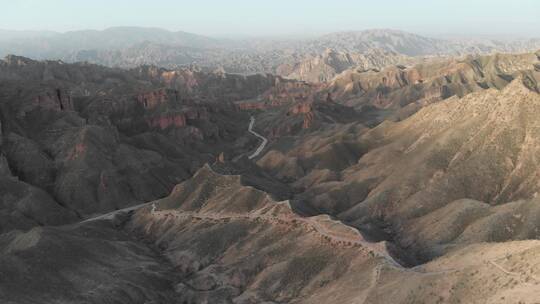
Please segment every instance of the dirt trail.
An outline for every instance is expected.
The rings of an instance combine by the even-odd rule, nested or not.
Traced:
[[[505,269],[494,261],[495,260],[489,260],[489,263],[496,268],[502,272],[508,275],[517,277],[522,281],[526,283],[528,282],[527,279],[528,278],[533,280],[537,283],[540,282],[540,280],[534,276],[532,275],[527,275],[526,273],[522,273],[512,272]]]
[[[252,116],[251,115],[250,122],[250,123],[248,127],[248,132],[249,132],[262,140],[262,142],[258,148],[254,151],[254,153],[247,157],[250,159],[252,159],[258,156],[262,151],[265,147],[268,142],[267,138],[266,138],[260,134],[254,131],[253,130],[253,126],[255,122],[255,118]]]
[[[145,203],[125,208],[117,210],[104,214],[93,217],[88,218],[78,223],[85,223],[93,221],[109,219],[112,219],[117,215],[121,213],[133,211],[146,206],[150,204],[152,204],[152,202],[147,202],[149,203]]]

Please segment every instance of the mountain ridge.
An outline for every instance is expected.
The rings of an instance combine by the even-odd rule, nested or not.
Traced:
[[[365,56],[377,49],[402,56],[442,56],[472,54],[487,54],[495,52],[522,52],[540,48],[540,40],[534,39],[505,42],[493,40],[447,40],[431,38],[396,30],[380,29],[331,33],[319,37],[296,40],[277,40],[267,41],[255,38],[238,40],[220,39],[178,31],[170,31],[157,28],[117,27],[100,31],[96,30],[74,31],[56,34],[50,37],[26,39],[11,39],[0,46],[0,57],[13,53],[36,59],[60,59],[67,62],[84,61],[119,67],[133,67],[143,64],[152,64],[170,68],[174,68],[195,64],[211,70],[224,67],[226,72],[247,74],[256,73],[276,73],[305,80],[317,80],[317,77],[304,77],[295,73],[290,69],[315,56],[323,55],[327,48],[346,53],[353,57]],[[338,73],[344,69],[331,66]],[[325,80],[332,77],[332,74],[321,78]],[[346,67],[353,67],[357,60]],[[390,64],[397,62],[390,60]],[[377,64],[377,68],[384,67]]]

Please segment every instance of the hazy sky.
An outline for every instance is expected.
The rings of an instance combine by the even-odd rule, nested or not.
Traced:
[[[63,31],[85,29],[102,29],[112,26],[139,26],[158,27],[216,36],[229,35],[285,35],[312,34],[343,30],[358,30],[372,28],[392,28],[427,34],[497,35],[518,34],[525,36],[540,36],[540,0],[356,0],[163,0],[0,0],[0,29],[19,29]]]

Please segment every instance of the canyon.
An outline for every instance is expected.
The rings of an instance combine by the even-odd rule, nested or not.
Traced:
[[[462,43],[389,30],[335,33],[301,41],[244,41],[235,47],[228,40],[154,29],[115,28],[101,31],[55,35],[1,44],[0,53],[11,49],[38,59],[8,54],[0,64],[0,302],[11,304],[58,303],[235,303],[536,303],[540,289],[539,171],[540,135],[540,53],[536,39],[503,43]],[[34,42],[46,45],[32,54],[24,53]]]

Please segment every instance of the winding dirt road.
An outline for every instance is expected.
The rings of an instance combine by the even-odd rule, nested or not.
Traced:
[[[254,131],[253,130],[253,126],[255,122],[255,118],[252,116],[251,115],[250,122],[250,123],[248,127],[248,132],[249,132],[262,140],[262,142],[258,148],[254,151],[254,153],[247,157],[250,159],[252,159],[258,156],[262,151],[265,147],[268,142],[267,138],[266,138],[260,134]]]

